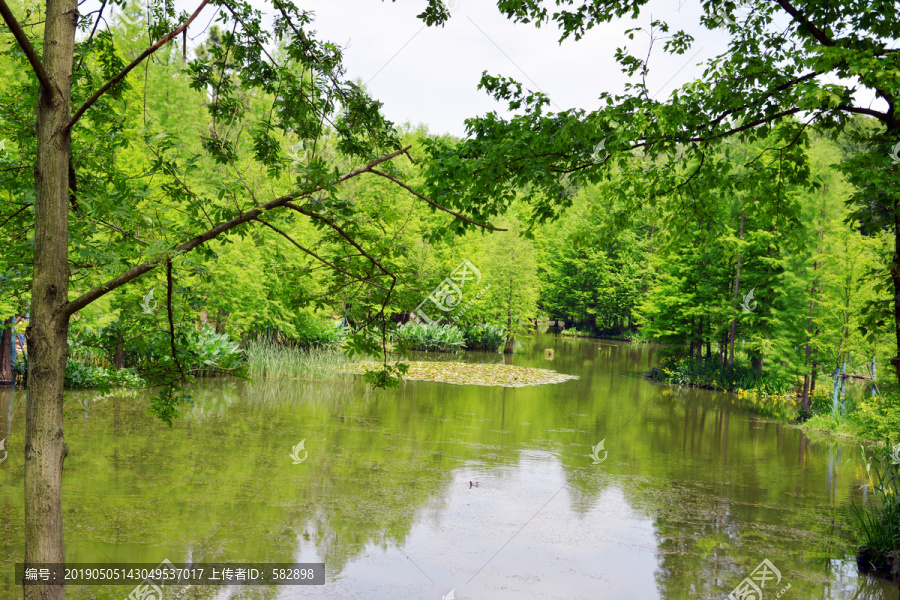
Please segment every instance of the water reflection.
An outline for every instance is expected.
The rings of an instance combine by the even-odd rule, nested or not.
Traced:
[[[333,598],[439,598],[455,587],[459,598],[586,597],[682,600],[725,596],[765,558],[779,568],[793,598],[898,598],[887,584],[855,574],[853,533],[848,529],[850,501],[862,502],[862,469],[852,445],[813,441],[789,426],[753,417],[730,395],[654,384],[640,377],[655,362],[655,347],[607,341],[538,336],[523,341],[527,350],[511,356],[485,353],[475,358],[558,370],[580,378],[563,384],[511,389],[407,381],[395,390],[372,391],[350,376],[335,382],[200,380],[193,391],[194,405],[170,429],[147,414],[147,395],[66,394],[89,415],[68,426],[64,505],[68,561],[96,561],[313,561],[326,563],[329,583],[321,588],[236,591],[234,597]],[[0,564],[13,564],[23,553],[21,460],[12,468],[0,468],[0,532]],[[68,598],[126,597],[130,589],[71,588]],[[21,408],[13,421],[10,397],[0,402],[6,431],[21,441]],[[595,465],[590,452],[602,438],[609,458]],[[308,459],[295,465],[289,452],[303,439]],[[0,598],[20,596],[0,573]],[[426,355],[443,361],[459,357]]]

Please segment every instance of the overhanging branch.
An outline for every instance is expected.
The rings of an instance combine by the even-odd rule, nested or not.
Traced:
[[[289,204],[293,200],[305,197],[323,188],[320,184],[308,192],[285,195],[241,214],[237,217],[213,227],[188,241],[172,248],[165,254],[149,260],[126,271],[104,283],[93,288],[76,299],[63,305],[58,312],[70,316],[111,291],[120,287],[150,271],[173,255],[188,252],[223,233],[236,227],[254,220],[267,211],[285,206],[298,207]],[[338,178],[337,182],[340,183],[370,170],[382,163],[406,152],[409,146],[375,160]],[[386,274],[396,280],[396,277],[363,251],[352,239],[348,239],[361,253]],[[330,221],[326,218],[309,211],[300,210],[305,214]]]

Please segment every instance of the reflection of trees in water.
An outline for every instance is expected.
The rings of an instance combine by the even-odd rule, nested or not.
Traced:
[[[307,381],[288,379],[261,379],[250,382],[243,383],[242,394],[250,406],[277,407],[285,405],[296,406],[329,406],[340,407],[352,402],[355,398],[368,396],[369,388],[359,379],[352,375],[346,375],[327,381]]]

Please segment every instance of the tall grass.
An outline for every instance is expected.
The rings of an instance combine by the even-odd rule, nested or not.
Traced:
[[[319,347],[305,348],[289,345],[276,344],[266,339],[246,340],[242,345],[247,358],[250,377],[288,378],[304,380],[331,380],[349,377],[341,368],[349,361],[339,348],[323,348]]]
[[[867,455],[865,447],[861,448],[863,459],[866,463],[867,483],[875,493],[875,508],[864,507],[858,508],[853,504],[853,511],[864,544],[860,549],[858,560],[861,568],[874,570],[882,574],[897,576],[900,571],[900,455],[900,444],[894,447],[892,453],[883,449],[875,456]]]

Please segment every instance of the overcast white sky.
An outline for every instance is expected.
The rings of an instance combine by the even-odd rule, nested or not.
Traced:
[[[702,69],[697,65],[724,51],[729,40],[726,29],[710,30],[700,25],[701,0],[650,0],[638,21],[622,20],[590,30],[582,40],[559,43],[559,32],[554,27],[515,24],[503,17],[496,7],[496,0],[446,0],[452,7],[450,21],[443,27],[427,27],[416,17],[426,6],[425,0],[293,0],[301,8],[315,13],[314,28],[318,38],[345,47],[345,63],[349,77],[366,83],[372,96],[384,103],[384,114],[396,124],[425,124],[432,133],[465,134],[464,119],[496,110],[506,116],[505,108],[476,87],[483,72],[512,77],[531,89],[549,93],[554,111],[571,108],[596,109],[600,92],[620,93],[626,81],[614,60],[615,48],[626,46],[634,56],[646,57],[649,39],[645,33],[638,32],[631,41],[623,33],[634,26],[648,29],[651,18],[668,22],[671,31],[682,29],[695,36],[695,44],[687,55],[673,56],[662,53],[663,40],[656,41],[647,82],[652,96],[662,100],[676,88],[699,77]],[[211,5],[198,18],[189,31],[192,46],[204,41],[203,30],[216,13]],[[858,104],[883,109],[883,101],[876,100],[871,90],[860,90],[855,94]],[[196,0],[174,0],[177,9],[194,12]],[[271,13],[271,7],[262,0],[249,0],[264,13]],[[98,9],[100,0],[88,0],[81,12]],[[743,7],[734,14],[740,20]]]
[[[724,30],[712,32],[699,26],[700,0],[684,0],[679,11],[678,0],[653,1],[641,21],[595,28],[583,40],[558,43],[559,33],[555,28],[514,24],[502,16],[492,0],[456,0],[450,21],[443,27],[425,27],[417,17],[426,4],[421,0],[400,0],[396,3],[373,0],[300,0],[300,7],[316,12],[315,27],[320,37],[346,47],[345,61],[349,76],[367,82],[372,96],[384,103],[384,113],[396,123],[426,124],[431,132],[464,135],[464,119],[504,108],[476,87],[483,71],[513,77],[529,87],[549,93],[556,109],[576,108],[595,109],[600,91],[621,92],[625,79],[614,60],[615,49],[629,42],[622,32],[632,26],[648,27],[651,16],[692,31],[699,41],[693,51],[700,54],[670,58],[659,52],[651,65],[650,90],[664,98],[677,86],[699,74],[695,64],[724,49],[727,39]],[[641,56],[646,54],[648,38],[640,33],[630,44],[631,51]]]

